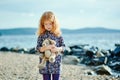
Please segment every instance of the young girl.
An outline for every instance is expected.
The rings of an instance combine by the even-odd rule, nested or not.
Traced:
[[[59,51],[60,52],[62,53],[64,49],[65,45],[63,40],[63,36],[62,38],[60,28],[58,24],[57,19],[53,12],[49,11],[45,12],[44,11],[43,15],[42,15],[39,23],[38,34],[37,47],[36,47],[38,51],[39,51],[42,55],[44,51],[47,50],[51,50],[51,52],[55,53]],[[48,60],[45,68],[40,70],[39,68],[40,75],[41,73],[43,76],[43,80],[51,80],[51,76],[52,78],[52,80],[59,80],[61,67],[61,55],[57,55],[55,59],[55,62],[54,63],[50,63]],[[56,45],[53,45],[45,46],[43,48],[42,44],[43,40],[47,39],[45,38],[49,38],[55,41],[56,41]],[[40,57],[40,63],[42,59]]]

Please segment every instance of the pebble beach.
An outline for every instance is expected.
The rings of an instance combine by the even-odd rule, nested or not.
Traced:
[[[39,55],[31,54],[22,54],[11,52],[0,52],[0,80],[42,80],[42,76],[43,75],[39,74],[38,67],[37,68],[39,61]],[[88,75],[88,73],[87,72],[91,70],[90,68],[84,65],[74,65],[66,64],[62,64],[62,70],[60,78],[60,80],[120,80],[119,77],[117,77],[106,75]]]

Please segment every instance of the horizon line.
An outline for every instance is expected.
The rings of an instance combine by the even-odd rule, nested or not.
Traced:
[[[116,30],[120,30],[120,29],[112,28],[100,27],[84,27],[80,28],[59,28],[62,29],[72,30],[83,29],[88,28],[92,29],[97,28],[109,29]],[[5,29],[21,29],[28,28],[32,28],[37,29],[37,27],[13,27],[11,28],[0,28],[0,30]]]

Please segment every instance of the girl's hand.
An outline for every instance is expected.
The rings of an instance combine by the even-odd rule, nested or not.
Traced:
[[[40,52],[44,52],[46,50],[50,50],[55,48],[57,46],[53,45],[48,45],[50,46],[44,46],[40,48]],[[53,52],[55,51],[53,50],[52,50]]]
[[[51,48],[51,52],[53,53],[58,52],[58,47],[55,46]]]
[[[45,47],[47,48],[45,49],[50,50],[56,47],[55,45],[50,45]]]

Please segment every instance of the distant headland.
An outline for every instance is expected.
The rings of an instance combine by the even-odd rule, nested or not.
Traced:
[[[70,33],[68,34],[79,33],[120,33],[120,30],[110,29],[98,27],[99,28],[87,28],[77,29],[71,30],[73,29],[61,29],[64,34]],[[32,35],[36,34],[37,28],[15,28],[11,29],[0,29],[0,36],[3,35],[24,35],[22,34],[27,35]]]

